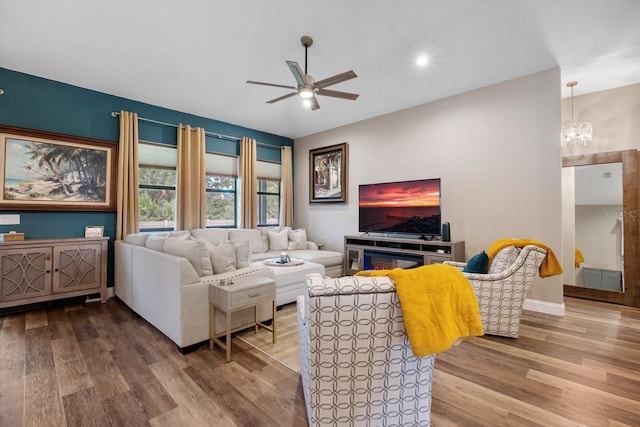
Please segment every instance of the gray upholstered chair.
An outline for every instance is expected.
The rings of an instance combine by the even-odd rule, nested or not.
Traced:
[[[419,358],[414,357],[406,334],[398,297],[393,281],[388,277],[347,277],[327,280],[319,275],[308,275],[305,295],[298,298],[298,328],[300,360],[305,402],[310,426],[354,426],[397,425],[426,426],[430,424],[432,375],[435,355]]]
[[[534,245],[528,245],[521,249],[511,246],[505,248],[499,251],[494,258],[487,274],[462,273],[468,278],[472,285],[478,301],[482,323],[485,334],[496,335],[515,338],[519,337],[519,329],[523,305],[533,279],[538,272],[540,266],[547,253],[544,249]],[[447,261],[444,264],[449,264],[462,270],[467,263]]]

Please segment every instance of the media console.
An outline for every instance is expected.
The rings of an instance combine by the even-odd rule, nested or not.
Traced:
[[[405,238],[383,237],[365,235],[363,236],[344,236],[345,254],[345,263],[344,270],[346,275],[352,275],[362,270],[402,268],[408,268],[447,261],[465,261],[465,241],[453,241],[447,242]]]

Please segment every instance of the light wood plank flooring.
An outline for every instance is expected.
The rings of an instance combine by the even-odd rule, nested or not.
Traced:
[[[306,419],[300,375],[239,339],[234,339],[233,361],[225,364],[223,350],[209,351],[207,346],[183,356],[169,340],[113,297],[106,303],[74,304],[13,314],[0,315],[0,426],[201,426],[305,426]],[[565,298],[567,315],[561,318],[525,311],[520,339],[490,337],[466,338],[437,357],[433,389],[432,426],[640,426],[640,310],[617,305]],[[283,316],[279,331],[295,330],[295,316]],[[282,353],[291,356],[290,348]]]

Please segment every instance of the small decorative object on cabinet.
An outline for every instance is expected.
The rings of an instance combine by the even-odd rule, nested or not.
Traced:
[[[361,270],[390,269],[397,268],[409,268],[448,261],[465,261],[465,241],[451,241],[447,242],[437,241],[426,241],[419,239],[385,237],[365,236],[345,236],[345,275],[352,275]]]
[[[74,238],[13,241],[0,243],[0,308],[10,307],[39,302],[100,293],[102,303],[106,302],[107,297],[106,282],[107,269],[108,237],[98,237],[94,238]]]

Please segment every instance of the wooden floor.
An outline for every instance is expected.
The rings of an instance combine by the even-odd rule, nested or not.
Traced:
[[[234,339],[233,361],[225,364],[222,350],[209,351],[206,346],[183,356],[170,341],[113,297],[106,303],[77,304],[0,316],[0,426],[138,426],[305,426],[306,418],[299,374],[238,339]],[[526,311],[519,339],[483,337],[465,339],[437,357],[433,389],[432,426],[640,426],[640,310],[616,305],[565,298],[567,315],[563,319]],[[283,334],[291,325],[277,324]]]

